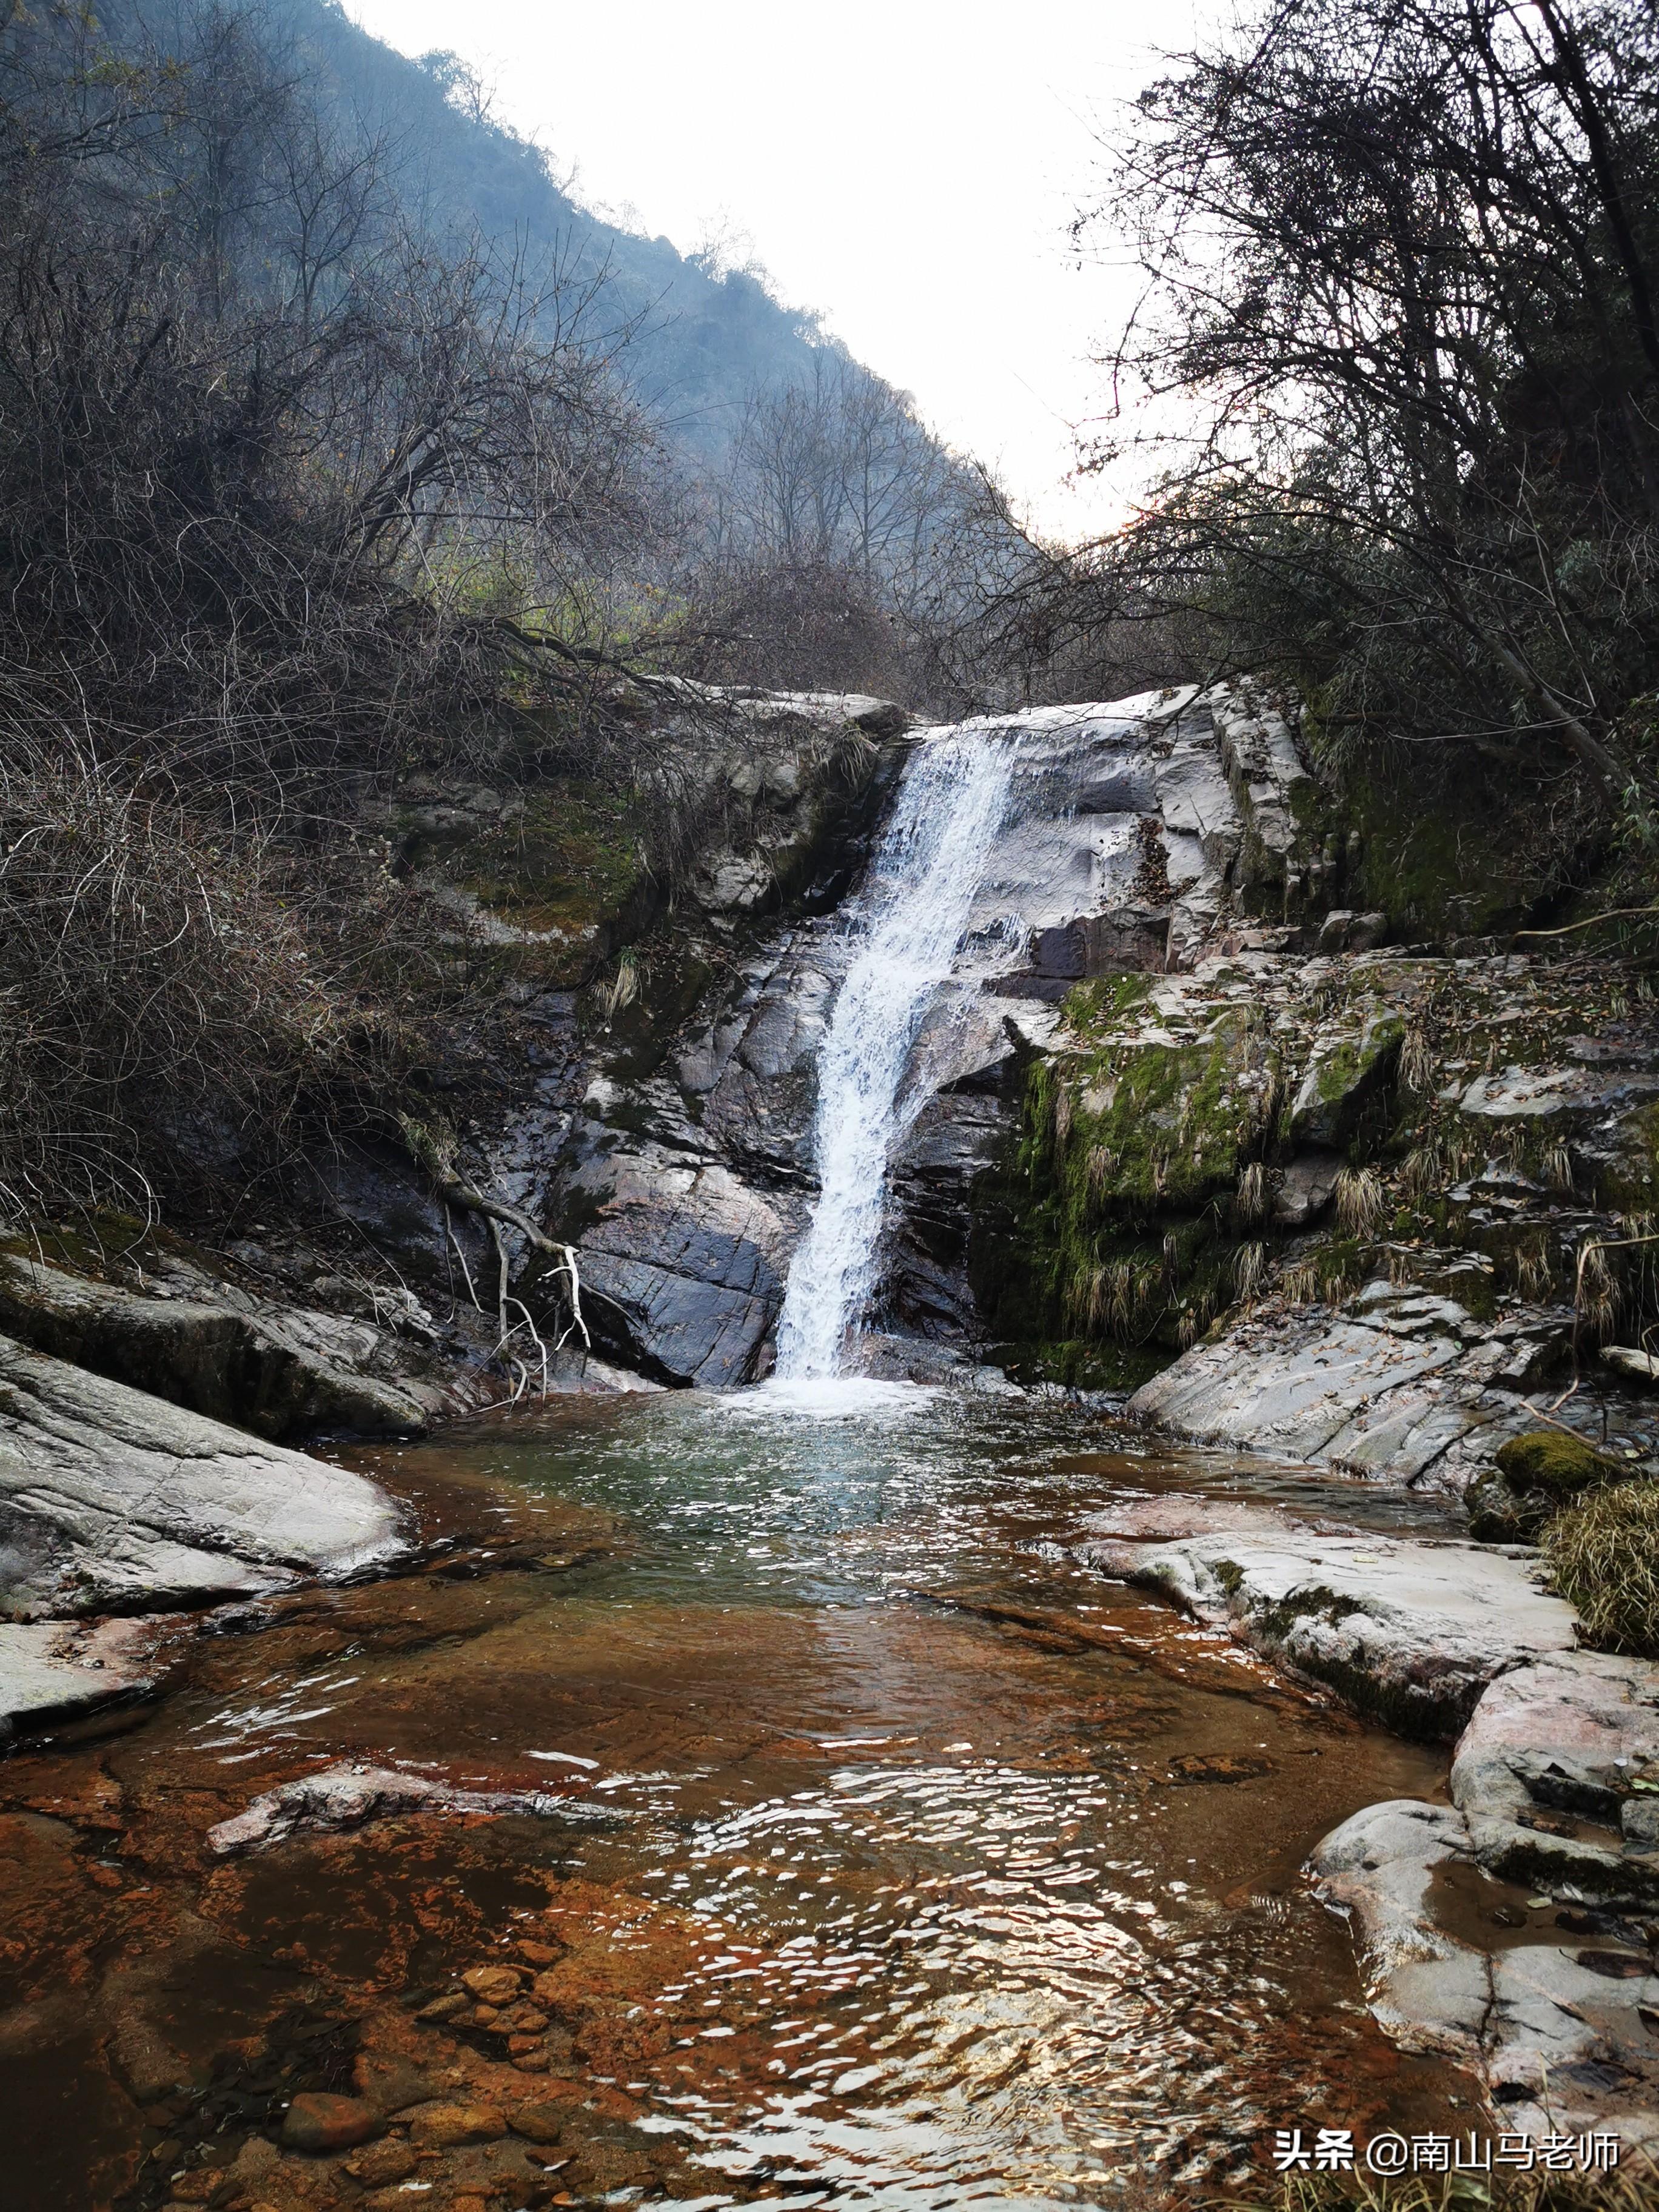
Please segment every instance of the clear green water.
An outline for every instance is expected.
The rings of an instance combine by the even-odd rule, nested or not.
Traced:
[[[702,1962],[661,2002],[709,2015],[635,2077],[647,2130],[679,2131],[732,2186],[786,2187],[797,2202],[916,2207],[988,2202],[1109,2202],[1239,2168],[1272,2128],[1315,2110],[1325,2123],[1442,2110],[1425,2075],[1388,2051],[1368,2020],[1346,1932],[1313,1902],[1298,1869],[1317,1838],[1363,1802],[1435,1788],[1444,1761],[1272,1690],[1229,1642],[1080,1565],[1073,1549],[1102,1508],[1168,1490],[1271,1498],[1388,1528],[1433,1519],[1406,1497],[1217,1455],[1169,1453],[1062,1404],[890,1386],[882,1392],[638,1397],[495,1425],[411,1455],[620,1516],[628,1549],[515,1631],[510,1705],[469,1666],[453,1713],[503,1754],[579,1760],[617,1826],[574,1839],[565,1863],[584,1879],[678,1904],[708,1930]],[[534,1698],[523,1696],[525,1665],[544,1669]]]

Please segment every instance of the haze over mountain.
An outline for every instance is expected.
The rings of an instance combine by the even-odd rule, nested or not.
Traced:
[[[755,273],[720,266],[714,257],[681,254],[665,238],[644,236],[592,215],[562,185],[551,161],[531,143],[495,121],[456,57],[440,54],[413,61],[361,28],[331,0],[270,0],[266,21],[288,31],[312,67],[334,78],[338,105],[355,126],[389,140],[393,166],[416,190],[426,220],[441,234],[480,233],[500,250],[520,255],[532,290],[557,264],[567,273],[605,281],[599,319],[611,331],[628,332],[624,351],[629,380],[684,452],[707,457],[723,452],[752,392],[809,383],[828,337],[812,315],[783,304]]]
[[[1097,483],[1068,489],[1074,426],[1097,416],[1109,386],[1091,360],[1138,295],[1137,277],[1109,254],[1079,261],[1068,228],[1103,151],[1124,133],[1123,104],[1163,67],[1157,49],[1187,47],[1212,10],[1184,0],[1149,13],[1122,0],[1034,0],[1012,34],[1006,11],[910,0],[897,7],[851,0],[830,27],[807,11],[778,11],[738,0],[694,11],[637,0],[616,15],[545,10],[519,0],[482,0],[461,13],[447,0],[347,0],[353,17],[407,53],[455,46],[491,85],[496,111],[550,149],[579,198],[690,251],[712,235],[757,253],[786,299],[811,304],[864,362],[915,396],[921,415],[953,444],[989,463],[1052,535],[1096,526],[1120,505]],[[617,38],[629,46],[629,67],[613,66]]]

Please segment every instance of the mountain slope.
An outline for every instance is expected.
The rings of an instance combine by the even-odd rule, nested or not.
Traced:
[[[358,127],[389,141],[402,187],[441,235],[479,232],[502,250],[520,252],[532,288],[557,265],[581,278],[606,274],[603,317],[608,327],[629,330],[623,356],[630,381],[687,453],[714,457],[725,450],[749,395],[811,382],[815,356],[842,349],[821,331],[814,317],[783,305],[748,271],[722,272],[679,252],[665,238],[645,238],[601,221],[580,206],[559,185],[544,154],[469,105],[444,56],[411,61],[357,27],[334,0],[270,0],[267,21],[293,41],[296,64],[333,82],[342,112]]]

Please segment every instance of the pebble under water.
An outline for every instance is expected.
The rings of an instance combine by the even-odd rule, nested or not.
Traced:
[[[1444,1757],[1366,1728],[1275,1677],[1237,1646],[1078,1564],[1071,1547],[1095,1512],[1126,1497],[1171,1490],[1275,1497],[1385,1526],[1425,1526],[1431,1510],[1389,1492],[1147,1443],[1091,1413],[1018,1395],[866,1383],[571,1400],[488,1417],[435,1441],[352,1455],[406,1500],[435,1551],[410,1575],[245,1607],[192,1642],[166,1697],[15,1755],[0,1770],[8,1923],[0,1944],[0,2113],[29,2208],[237,2202],[234,2162],[301,2088],[361,2091],[375,2068],[404,2067],[409,2097],[540,2100],[555,2148],[417,2153],[376,2144],[387,2206],[764,2202],[891,2207],[1156,2203],[1239,2179],[1285,2124],[1456,2126],[1457,2078],[1396,2054],[1370,2021],[1347,1931],[1315,1903],[1298,1869],[1317,1838],[1364,1803],[1438,1791]],[[556,1792],[543,1817],[404,1816],[220,1861],[205,1832],[276,1784],[342,1759],[407,1768],[465,1787]],[[444,2008],[459,1972],[524,1956],[544,1966],[526,2033]],[[247,2201],[374,2204],[347,2158],[283,2161]]]

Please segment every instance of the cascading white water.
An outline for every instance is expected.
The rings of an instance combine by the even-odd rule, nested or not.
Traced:
[[[835,1003],[817,1066],[818,1099],[814,1138],[821,1195],[792,1266],[779,1324],[777,1376],[787,1382],[836,1376],[848,1336],[860,1317],[872,1284],[885,1200],[887,1169],[896,1142],[926,1098],[904,1097],[904,1077],[918,1029],[935,991],[950,975],[965,936],[984,865],[1006,814],[1017,737],[1003,729],[963,732],[923,742],[912,756],[861,906],[854,957]]]

